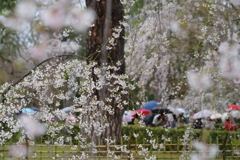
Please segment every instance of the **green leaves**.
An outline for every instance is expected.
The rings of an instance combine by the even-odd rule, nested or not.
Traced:
[[[0,13],[1,15],[4,10],[6,11],[7,10],[12,10],[18,0],[0,0],[0,5],[1,3],[0,8]]]

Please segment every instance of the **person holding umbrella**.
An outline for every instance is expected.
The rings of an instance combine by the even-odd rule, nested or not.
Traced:
[[[134,123],[134,116],[133,118],[131,112],[127,111],[124,111],[123,117],[122,118],[122,122],[124,122],[128,124],[129,125],[133,125]]]
[[[132,116],[133,118],[134,116],[134,124],[139,124],[139,121],[144,117],[150,114],[152,112],[146,109],[140,109],[135,111],[134,112]]]
[[[157,114],[155,113],[151,113],[147,115],[146,115],[143,120],[143,121],[147,127],[156,127],[156,126],[153,122],[154,119]]]
[[[185,122],[184,121],[184,117],[183,114],[178,114],[180,115],[176,115],[176,128],[180,128],[181,123]]]
[[[171,112],[166,114],[168,123],[168,126],[171,128],[175,128],[176,126],[174,117],[172,113]]]
[[[161,114],[157,114],[154,118],[152,123],[156,126],[165,127],[167,126],[167,121],[168,123],[167,116],[162,113]]]
[[[231,116],[227,116],[226,121],[224,123],[224,129],[230,131],[235,131],[239,128],[238,127],[235,122],[232,121],[232,117]]]
[[[213,130],[214,128],[214,122],[210,119],[212,118],[208,117],[203,121],[203,125],[204,129],[209,130]]]
[[[195,119],[193,123],[193,129],[202,129],[203,127],[202,119],[200,117],[199,119]]]

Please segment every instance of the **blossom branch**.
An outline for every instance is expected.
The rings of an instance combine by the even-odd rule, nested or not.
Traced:
[[[34,70],[46,62],[51,60],[55,58],[66,57],[75,56],[73,57],[78,57],[83,59],[87,59],[85,57],[77,55],[67,54],[63,54],[65,55],[59,55],[51,57],[41,62],[37,65],[31,70],[16,81],[7,87],[1,92],[0,93],[0,94],[4,95],[5,94],[9,91],[11,87],[13,87],[23,80],[25,77],[32,73],[33,69]]]

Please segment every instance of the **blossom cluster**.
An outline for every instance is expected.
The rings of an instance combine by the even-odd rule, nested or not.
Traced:
[[[94,146],[87,142],[86,136],[100,136],[105,133],[107,128],[111,127],[111,120],[106,115],[114,115],[116,110],[122,110],[123,113],[124,106],[128,104],[126,96],[129,90],[134,89],[133,85],[127,83],[127,75],[119,75],[109,72],[114,70],[116,71],[120,68],[112,66],[105,66],[106,75],[102,75],[96,63],[87,64],[81,60],[71,60],[63,63],[49,62],[36,68],[20,82],[14,86],[8,85],[11,86],[9,90],[4,96],[5,100],[1,103],[0,112],[0,121],[8,125],[2,126],[2,132],[0,138],[1,145],[3,144],[9,139],[13,137],[15,133],[22,131],[23,136],[19,140],[18,145],[24,144],[26,136],[29,140],[29,144],[34,145],[34,138],[45,134],[55,138],[54,145],[63,146],[70,141],[69,137],[61,136],[63,131],[70,135],[74,134],[78,135],[74,139],[78,140],[82,149]],[[61,105],[65,100],[65,104],[71,104],[73,110],[76,108],[81,108],[81,112],[75,118],[81,132],[76,134],[71,123],[64,123],[73,112],[65,113],[61,110]],[[109,92],[109,96],[102,100],[98,100],[94,92],[103,88],[103,86],[108,86],[107,91]],[[39,109],[36,113],[28,115],[21,112],[23,108],[27,108],[33,104]],[[98,77],[98,81],[94,81],[91,70],[94,70],[94,75]],[[103,76],[107,77],[105,83],[102,82]],[[109,140],[110,144],[114,142],[114,140]],[[114,109],[113,103],[117,103]],[[51,142],[46,141],[46,145]],[[3,85],[3,89],[7,88]],[[75,96],[77,94],[80,96]]]

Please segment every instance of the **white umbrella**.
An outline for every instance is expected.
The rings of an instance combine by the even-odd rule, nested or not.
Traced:
[[[230,117],[230,113],[226,112],[224,114],[223,112],[221,119],[223,123],[225,122],[228,117]]]
[[[133,118],[131,114],[124,114],[122,118],[122,121],[125,122],[132,122],[132,120],[134,117]]]
[[[168,107],[169,110],[173,112],[173,114],[177,114],[178,115],[186,112],[185,111],[185,110],[181,108],[178,108]]]
[[[210,117],[212,115],[212,111],[208,110],[205,109],[205,110],[200,111],[194,114],[192,118],[194,119],[205,118]]]
[[[240,112],[237,110],[233,110],[229,113],[233,116],[232,117],[236,118],[240,117]]]
[[[175,108],[171,107],[168,107],[169,110],[174,114],[181,114],[181,112]]]
[[[182,113],[183,113],[187,112],[182,108],[177,108],[178,111]]]
[[[217,119],[222,117],[222,114],[216,112],[214,113],[209,117],[212,119]]]

